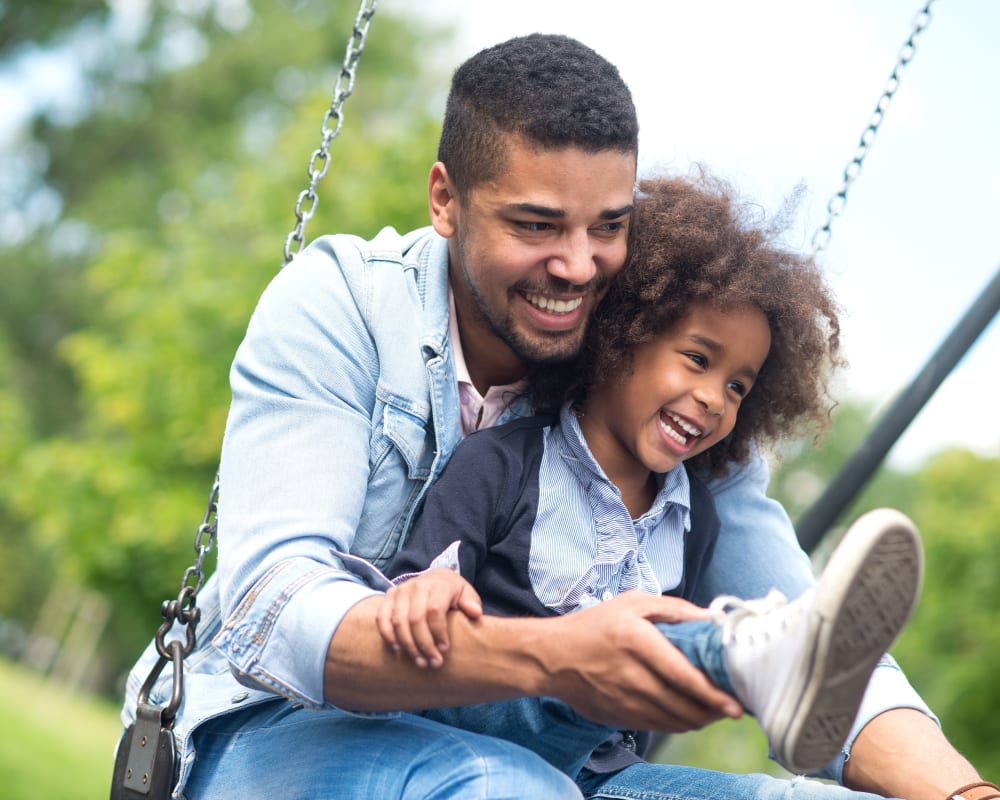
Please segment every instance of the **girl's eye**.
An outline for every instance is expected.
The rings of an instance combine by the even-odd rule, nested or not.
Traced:
[[[702,355],[698,353],[687,353],[686,356],[693,362],[701,368],[705,368],[708,364],[708,360]]]
[[[749,390],[742,382],[734,381],[728,384],[729,389],[741,398],[745,397]]]

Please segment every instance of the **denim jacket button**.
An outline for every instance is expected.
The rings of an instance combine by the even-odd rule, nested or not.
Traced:
[[[230,699],[233,704],[241,703],[249,697],[249,692],[239,692]]]

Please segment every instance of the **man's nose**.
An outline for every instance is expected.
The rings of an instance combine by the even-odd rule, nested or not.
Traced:
[[[589,237],[586,231],[568,234],[561,238],[558,250],[550,256],[546,264],[546,268],[549,274],[575,286],[583,286],[589,283],[596,275],[596,270],[593,251]]]

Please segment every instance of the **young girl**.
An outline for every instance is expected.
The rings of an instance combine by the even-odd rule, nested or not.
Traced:
[[[736,204],[723,184],[704,178],[646,180],[637,201],[629,260],[595,313],[580,362],[534,376],[535,406],[554,412],[471,434],[431,490],[408,542],[389,568],[394,580],[377,621],[385,642],[424,665],[440,666],[447,648],[447,610],[515,616],[571,613],[631,589],[695,601],[720,528],[704,479],[724,477],[731,464],[746,461],[753,446],[798,433],[805,422],[822,427],[828,416],[827,376],[840,360],[837,306],[815,262],[778,244],[774,232],[752,221],[756,207]],[[844,744],[874,666],[903,625],[915,602],[921,573],[920,541],[911,523],[900,513],[882,509],[859,520],[843,540],[814,589],[790,604],[776,593],[755,602],[720,596],[706,610],[679,602],[677,623],[657,626],[696,665],[758,718],[778,761],[796,773],[824,766]],[[623,765],[634,758],[634,732],[615,732],[583,719],[557,700],[529,698],[502,703],[425,712],[436,720],[520,742],[574,776],[600,744],[603,762]]]

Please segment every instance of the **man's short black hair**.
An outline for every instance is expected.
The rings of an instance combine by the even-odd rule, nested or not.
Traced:
[[[438,160],[444,163],[460,197],[465,197],[469,189],[497,175],[503,167],[506,143],[511,134],[543,149],[573,146],[592,152],[607,150],[636,153],[638,146],[638,122],[631,94],[615,66],[590,48],[573,39],[562,35],[534,34],[512,39],[479,52],[460,66],[453,76],[438,151]]]

